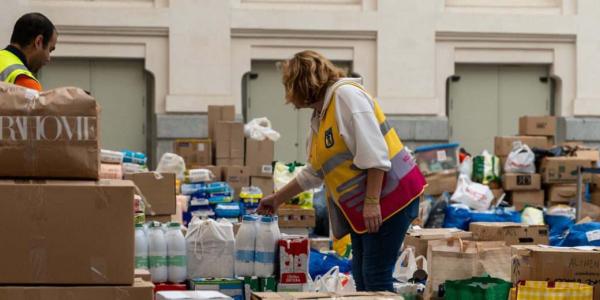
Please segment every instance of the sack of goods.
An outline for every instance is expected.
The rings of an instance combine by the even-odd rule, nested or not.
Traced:
[[[234,277],[234,262],[235,240],[233,229],[233,225],[228,221],[223,219],[218,221],[211,219],[202,220],[194,216],[188,227],[188,231],[186,235],[187,255],[188,279],[213,277],[218,278],[230,278]]]
[[[98,179],[99,175],[100,155],[98,129],[98,120],[99,108],[95,100],[81,89],[71,87],[55,89],[39,93],[29,89],[5,83],[0,83],[0,177],[24,178]]]

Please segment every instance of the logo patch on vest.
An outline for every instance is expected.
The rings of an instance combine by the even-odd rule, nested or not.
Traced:
[[[334,145],[334,141],[332,128],[326,129],[324,138],[325,140],[325,144],[326,148],[330,148]]]

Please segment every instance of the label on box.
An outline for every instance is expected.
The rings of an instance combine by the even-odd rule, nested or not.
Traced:
[[[200,142],[197,146],[197,150],[201,152],[205,151],[205,144],[201,143]]]
[[[594,230],[592,231],[586,232],[586,237],[587,235],[588,242],[593,242],[599,240],[600,240],[600,229],[596,230]]]
[[[441,150],[439,151],[437,151],[437,160],[441,162],[447,161],[447,156],[445,151]]]
[[[261,169],[261,173],[267,173],[271,174],[273,173],[273,169],[272,165],[268,164],[270,165],[262,165]]]
[[[517,185],[522,186],[528,186],[532,184],[532,176],[530,175],[518,175],[516,179],[516,181]]]

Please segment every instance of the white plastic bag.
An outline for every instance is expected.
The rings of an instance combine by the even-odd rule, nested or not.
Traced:
[[[504,169],[506,173],[525,173],[532,174],[536,172],[535,165],[535,155],[529,146],[525,145],[520,141],[515,141],[513,144],[513,148],[507,158],[505,164]]]
[[[479,211],[486,211],[490,206],[494,198],[494,196],[491,190],[488,186],[473,182],[465,175],[460,175],[458,181],[457,189],[453,195],[452,194],[451,200],[455,202],[462,203],[468,206],[472,209]]]
[[[414,248],[408,246],[401,254],[397,260],[394,268],[393,277],[397,280],[401,282],[408,282],[413,276],[414,272],[418,269],[414,252]]]
[[[228,221],[224,219],[217,221],[211,219],[201,220],[195,216],[190,224],[186,236],[186,240],[188,265],[188,279],[213,277],[220,278],[232,278],[234,275],[234,270],[235,260],[234,256],[235,248],[235,239],[233,231],[233,225]]]
[[[316,292],[326,292],[345,293],[356,292],[355,282],[351,275],[346,275],[339,272],[339,267],[335,266],[322,276],[317,276],[314,282],[314,287]]]
[[[411,279],[416,271],[419,270],[418,263],[420,260],[422,265],[422,269],[426,271],[427,269],[427,261],[425,257],[421,255],[416,258],[414,252],[414,247],[407,247],[401,254],[396,262],[394,269],[393,277],[400,282],[406,283]]]
[[[156,170],[157,172],[164,173],[175,173],[177,178],[178,179],[183,180],[184,178],[186,168],[184,159],[180,156],[176,154],[172,153],[165,153],[161,158]]]
[[[244,126],[244,132],[246,137],[250,139],[261,141],[267,139],[267,138],[272,141],[276,141],[280,138],[280,134],[276,131],[271,128],[271,122],[265,117],[261,118],[256,118],[252,120]]]

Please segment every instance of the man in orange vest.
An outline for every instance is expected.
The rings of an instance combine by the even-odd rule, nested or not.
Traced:
[[[15,84],[39,91],[43,88],[35,76],[35,75],[43,66],[50,62],[50,54],[55,48],[58,34],[56,29],[52,22],[46,17],[40,13],[28,13],[19,18],[14,27],[9,46],[0,51],[0,81]]]

